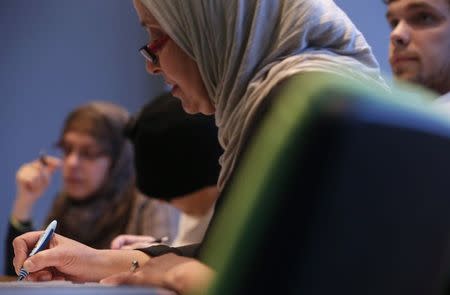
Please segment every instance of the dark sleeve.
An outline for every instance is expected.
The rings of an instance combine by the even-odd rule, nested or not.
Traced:
[[[9,221],[8,226],[7,237],[5,241],[6,242],[5,249],[6,253],[5,254],[4,266],[5,274],[7,275],[14,276],[16,275],[13,264],[14,252],[13,245],[12,243],[15,238],[29,231],[33,230],[33,228],[31,222],[26,222],[21,225],[25,226],[20,230],[16,228]]]
[[[188,245],[179,247],[172,247],[165,245],[159,245],[148,247],[149,248],[137,249],[143,252],[152,257],[155,257],[170,253],[173,253],[180,256],[191,257],[195,257],[197,252],[197,250],[200,244],[190,244],[192,245]]]

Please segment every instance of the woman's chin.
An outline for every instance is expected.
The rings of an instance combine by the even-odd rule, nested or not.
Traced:
[[[215,108],[211,105],[203,105],[185,104],[182,99],[182,106],[185,112],[189,114],[198,114],[200,113],[204,115],[213,115],[215,112]]]
[[[205,115],[213,115],[215,112],[215,108],[211,103],[207,103],[200,101],[188,99],[187,100],[181,91],[179,91],[179,96],[172,95],[177,98],[181,101],[182,107],[185,112],[189,114],[196,114],[201,113]]]
[[[194,115],[200,113],[198,110],[193,110],[188,108],[184,108],[184,111],[189,114]]]
[[[193,104],[186,103],[186,101],[181,98],[180,99],[181,103],[184,111],[189,114],[196,114],[200,112],[196,106],[192,105]]]
[[[203,113],[205,115],[211,115],[215,114],[215,107],[212,105],[208,105],[206,106],[205,106],[204,110],[201,111],[201,113]]]
[[[68,186],[70,187],[65,187],[64,190],[72,199],[77,200],[85,200],[90,195],[86,190]]]

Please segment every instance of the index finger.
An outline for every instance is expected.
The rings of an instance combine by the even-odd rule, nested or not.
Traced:
[[[114,239],[111,243],[111,249],[120,249],[124,246],[140,242],[146,242],[150,243],[156,240],[155,239],[155,238],[151,236],[147,236],[131,235],[123,234],[125,235],[120,235]]]
[[[14,253],[15,257],[14,256],[13,262],[16,273],[18,273],[24,262],[28,257],[29,254],[39,239],[39,238],[43,231],[35,231],[29,232],[24,234],[17,237],[13,240]]]
[[[138,249],[147,248],[153,245],[158,245],[158,243],[144,242],[135,242],[137,243],[126,244],[128,245],[124,245],[119,249],[124,250],[133,250]]]

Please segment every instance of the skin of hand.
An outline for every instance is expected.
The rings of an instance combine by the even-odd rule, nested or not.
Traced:
[[[118,235],[111,243],[111,244],[110,248],[115,250],[122,249],[133,249],[144,248],[154,244],[155,238],[151,236],[129,235]]]
[[[170,202],[170,204],[178,209],[183,212],[189,215],[199,217],[203,217],[213,206],[219,195],[218,187],[214,185],[213,186],[209,186],[187,194],[173,198]]]
[[[151,258],[141,251],[131,250],[98,250],[55,233],[49,243],[48,249],[42,251],[29,258],[28,255],[43,232],[41,230],[24,234],[14,239],[13,243],[15,256],[13,262],[17,274],[22,266],[30,273],[26,280],[37,281],[60,280],[68,280],[76,282],[97,282],[106,277],[129,269],[132,261],[137,260],[140,264],[144,264]]]
[[[16,174],[16,179],[17,191],[15,201],[13,206],[12,215],[20,221],[30,220],[32,208],[35,203],[48,187],[50,183],[53,174],[61,165],[61,160],[55,157],[45,156],[46,166],[39,160],[24,164],[19,169]]]
[[[113,275],[100,281],[101,283],[115,285],[143,285],[167,288],[175,291],[181,294],[185,294],[197,290],[204,290],[215,276],[215,272],[210,268],[197,260],[190,258],[175,255],[171,253],[150,259],[147,263],[134,272],[125,272]]]

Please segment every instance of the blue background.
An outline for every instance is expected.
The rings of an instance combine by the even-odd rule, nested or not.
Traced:
[[[0,0],[0,188],[0,237],[4,237],[11,207],[15,196],[15,174],[20,165],[36,158],[42,148],[49,150],[59,134],[63,120],[69,111],[84,102],[96,99],[113,101],[133,112],[150,98],[163,91],[163,84],[160,78],[150,76],[145,72],[144,63],[136,50],[148,40],[146,34],[139,24],[131,0],[41,0],[37,1],[21,0]],[[335,2],[342,7],[365,35],[380,63],[383,72],[389,74],[387,51],[389,31],[384,18],[385,8],[381,0],[369,1],[339,0]],[[60,175],[56,175],[50,188],[38,202],[34,211],[35,224],[40,227],[57,188],[61,183]],[[0,242],[0,261],[3,268],[4,243]]]

